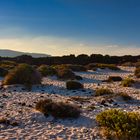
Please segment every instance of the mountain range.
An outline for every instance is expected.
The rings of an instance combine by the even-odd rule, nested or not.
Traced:
[[[4,49],[6,50],[0,49],[0,56],[3,57],[15,57],[23,55],[29,55],[35,58],[42,57],[51,57],[51,55],[40,53],[35,53],[23,52],[11,50],[6,49],[8,50]]]

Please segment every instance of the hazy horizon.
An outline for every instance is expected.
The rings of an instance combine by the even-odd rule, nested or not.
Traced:
[[[74,0],[76,1],[70,0],[67,1],[63,0],[21,0],[1,0],[0,3],[0,49],[6,49],[24,52],[39,53],[48,54],[54,56],[59,56],[73,54],[77,55],[80,54],[102,54],[115,55],[119,56],[124,55],[140,55],[140,25],[140,21],[139,17],[140,13],[140,0],[105,0],[107,1],[101,0]]]

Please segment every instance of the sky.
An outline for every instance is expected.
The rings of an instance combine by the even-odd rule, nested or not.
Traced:
[[[54,56],[58,56],[73,54],[93,54],[126,55],[140,55],[140,0],[0,0],[0,49],[9,49],[19,51],[27,52],[44,53],[49,54]]]

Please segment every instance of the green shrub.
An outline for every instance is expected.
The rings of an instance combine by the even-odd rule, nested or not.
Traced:
[[[95,92],[95,96],[99,96],[106,95],[114,94],[113,91],[110,90],[106,88],[99,88],[101,89],[97,89]]]
[[[132,84],[136,83],[135,82],[133,79],[127,78],[123,80],[121,84],[121,85],[125,87],[129,87],[133,85]]]
[[[38,102],[37,102],[36,106],[36,110],[38,110],[44,114],[46,116],[51,115],[56,118],[62,118],[60,119],[71,118],[78,118],[80,114],[80,111],[77,106],[70,104],[69,104],[62,102],[55,102],[50,99],[45,99],[47,100],[41,100]]]
[[[8,73],[3,81],[3,84],[6,85],[18,84],[22,84],[25,85],[25,86],[30,88],[32,85],[36,84],[40,84],[41,82],[41,77],[39,73],[31,66],[27,64],[20,64]]]
[[[115,81],[113,82],[122,81],[122,78],[119,76],[109,76],[108,80],[106,81],[111,82],[112,82]]]
[[[140,67],[138,68],[136,68],[135,72],[134,72],[136,77],[139,78],[140,78]]]
[[[75,79],[75,74],[69,69],[58,69],[57,72],[57,77],[60,79],[67,80],[71,80]]]
[[[140,114],[133,112],[126,112],[119,110],[115,109],[111,109],[100,113],[100,114],[97,115],[96,119],[99,124],[104,127],[107,127],[109,130],[110,132],[111,130],[113,135],[115,133],[116,136],[121,139],[122,138],[124,138],[128,140],[132,138],[132,139],[139,138],[140,136]]]
[[[52,76],[56,74],[56,70],[53,68],[49,66],[45,65],[41,65],[37,70],[41,73],[42,76]]]
[[[80,83],[76,81],[70,81],[66,82],[66,87],[68,90],[72,90],[84,88],[82,87],[84,86]]]
[[[120,94],[119,92],[119,96],[125,101],[128,101],[134,99],[126,93],[121,92]]]
[[[0,76],[3,77],[7,75],[8,73],[8,71],[2,68],[0,68]]]

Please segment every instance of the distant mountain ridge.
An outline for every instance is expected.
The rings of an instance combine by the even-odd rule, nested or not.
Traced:
[[[39,53],[33,53],[23,52],[11,50],[5,49],[0,49],[0,56],[3,57],[15,57],[23,55],[29,55],[35,58],[42,57],[51,57],[51,55]]]

